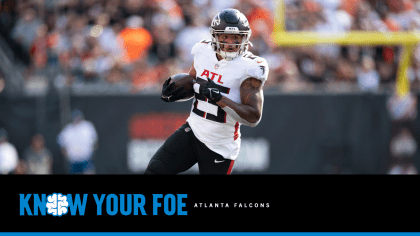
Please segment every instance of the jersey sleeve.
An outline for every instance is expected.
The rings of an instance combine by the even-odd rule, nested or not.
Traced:
[[[257,59],[252,60],[252,61],[246,70],[246,73],[244,77],[240,82],[242,85],[242,82],[246,79],[252,77],[261,80],[263,85],[265,85],[264,84],[268,77],[269,69],[268,65],[265,59],[260,57],[255,58]]]
[[[203,48],[201,48],[205,46],[203,45],[208,45],[210,42],[210,40],[203,39],[205,40],[202,40],[198,43],[197,43],[192,47],[191,54],[195,56],[202,52],[203,52]]]

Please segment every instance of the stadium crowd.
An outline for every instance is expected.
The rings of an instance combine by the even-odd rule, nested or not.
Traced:
[[[191,48],[197,41],[209,37],[209,25],[214,15],[222,9],[230,7],[238,9],[248,17],[252,30],[252,52],[267,59],[271,72],[265,88],[278,86],[284,92],[304,89],[320,83],[329,84],[336,88],[344,88],[336,83],[356,85],[362,90],[377,90],[380,84],[394,84],[399,60],[400,46],[390,47],[383,46],[373,47],[326,45],[303,47],[277,47],[269,37],[274,28],[274,17],[275,1],[241,0],[228,1],[218,0],[87,0],[46,1],[24,0],[17,1],[3,0],[1,8],[2,33],[8,37],[22,53],[27,55],[28,66],[24,73],[28,88],[37,88],[37,83],[51,81],[56,86],[68,86],[83,83],[128,86],[132,93],[154,91],[158,91],[163,80],[172,74],[188,71],[192,61]],[[414,0],[285,0],[285,26],[287,31],[341,32],[353,30],[372,31],[404,31],[417,30],[420,26],[420,1]],[[409,76],[416,89],[420,80],[420,49],[417,48]]]

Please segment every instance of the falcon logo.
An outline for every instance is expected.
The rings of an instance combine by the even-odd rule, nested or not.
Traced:
[[[211,26],[216,26],[220,24],[220,20],[219,13],[213,20],[211,24]]]
[[[249,23],[247,19],[243,22],[243,26],[248,27],[249,27]]]
[[[260,66],[261,71],[262,69],[262,73],[264,76],[265,72],[265,66]]]

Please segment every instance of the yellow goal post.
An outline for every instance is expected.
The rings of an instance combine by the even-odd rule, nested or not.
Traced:
[[[274,42],[277,46],[303,46],[319,44],[357,45],[364,46],[386,45],[403,46],[403,50],[397,73],[397,77],[395,89],[399,96],[404,96],[410,91],[410,86],[407,73],[411,63],[411,58],[416,45],[420,42],[420,32],[378,32],[356,31],[341,33],[323,33],[299,31],[287,32],[285,29],[285,6],[283,0],[274,0],[276,8],[275,11],[275,23],[272,38]]]

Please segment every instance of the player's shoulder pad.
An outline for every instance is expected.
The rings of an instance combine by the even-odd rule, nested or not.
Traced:
[[[268,76],[269,70],[267,61],[263,58],[252,54],[253,53],[247,53],[247,54],[243,56],[248,59],[247,67],[246,71],[247,77],[253,77],[258,79],[262,81],[263,83],[264,84]]]
[[[209,45],[211,45],[211,40],[207,39],[204,39],[194,45],[192,49],[191,54],[196,55],[200,53],[206,52],[205,51],[205,49],[208,48]]]

